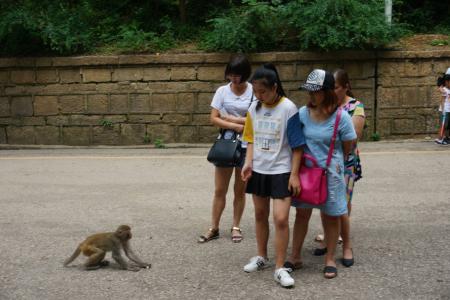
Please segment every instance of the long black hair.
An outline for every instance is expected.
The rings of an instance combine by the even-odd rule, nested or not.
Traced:
[[[276,93],[281,97],[287,96],[282,86],[281,80],[280,80],[278,72],[275,66],[271,63],[265,63],[257,69],[251,77],[250,82],[252,83],[257,80],[260,80],[263,85],[267,88],[271,89],[276,84],[277,88]],[[258,110],[261,106],[261,102],[259,100],[255,109]]]

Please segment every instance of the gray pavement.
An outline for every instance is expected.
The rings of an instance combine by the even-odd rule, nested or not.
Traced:
[[[273,268],[252,274],[243,273],[242,267],[256,251],[254,228],[253,205],[249,196],[242,223],[245,238],[241,244],[232,244],[229,231],[232,216],[231,193],[221,223],[221,239],[202,245],[196,243],[197,236],[209,228],[214,169],[206,160],[207,147],[162,149],[101,147],[93,148],[66,148],[16,150],[5,146],[0,152],[0,224],[1,244],[0,299],[260,299],[450,299],[450,190],[449,186],[450,147],[439,146],[430,141],[361,143],[364,177],[355,188],[352,222],[356,265],[348,269],[338,264],[339,276],[332,280],[324,279],[321,271],[323,267],[322,258],[311,256],[311,250],[316,246],[312,239],[320,230],[320,219],[317,211],[313,215],[303,253],[305,267],[294,274],[295,288],[287,290],[277,285],[272,278]],[[70,268],[62,268],[62,263],[86,235],[101,231],[111,231],[122,223],[131,224],[134,232],[132,243],[138,255],[154,264],[152,268],[135,273],[119,270],[116,265],[96,271],[85,272],[79,267],[85,258],[78,258]],[[268,254],[273,259],[273,226]],[[291,225],[295,211],[291,211]]]

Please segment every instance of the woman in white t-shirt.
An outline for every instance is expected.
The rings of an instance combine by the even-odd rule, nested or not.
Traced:
[[[246,114],[253,98],[253,90],[251,84],[247,82],[251,72],[251,66],[247,58],[243,55],[234,55],[227,65],[225,71],[225,78],[230,82],[227,84],[218,88],[213,98],[211,105],[211,113],[210,117],[212,124],[220,128],[224,138],[231,138],[235,133],[241,134],[244,128]],[[212,217],[211,226],[207,232],[199,237],[198,242],[203,243],[219,238],[219,227],[220,219],[226,204],[226,196],[233,170],[235,174],[233,212],[233,225],[231,229],[231,241],[238,243],[243,239],[242,232],[240,228],[240,222],[245,206],[245,184],[240,175],[244,161],[247,144],[243,142],[241,157],[243,158],[241,162],[233,167],[216,165],[215,172],[215,190],[212,208]]]

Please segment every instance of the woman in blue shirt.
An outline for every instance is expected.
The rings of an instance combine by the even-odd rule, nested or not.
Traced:
[[[356,139],[356,134],[350,117],[347,113],[343,113],[339,122],[335,145],[327,175],[328,193],[326,203],[320,206],[313,206],[293,200],[292,204],[296,209],[296,218],[293,233],[292,253],[285,265],[292,270],[301,267],[301,259],[300,254],[307,231],[312,208],[320,208],[323,214],[323,223],[328,250],[325,257],[324,277],[333,278],[337,276],[335,257],[335,251],[339,234],[339,217],[347,213],[346,188],[344,177],[344,158],[350,153],[353,143]],[[334,78],[332,74],[323,70],[317,69],[309,74],[306,83],[301,87],[309,92],[310,99],[308,105],[299,109],[299,117],[306,143],[304,153],[314,156],[319,166],[325,168],[338,109],[338,100],[334,91],[335,85]]]

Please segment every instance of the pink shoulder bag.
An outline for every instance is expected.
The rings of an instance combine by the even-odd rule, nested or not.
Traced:
[[[292,198],[296,201],[314,205],[321,205],[325,203],[327,198],[327,171],[330,164],[335,143],[338,127],[342,112],[342,108],[339,108],[337,114],[330,146],[326,163],[326,168],[321,168],[314,157],[308,154],[303,154],[303,155],[299,172],[299,176],[301,189],[299,196]],[[309,168],[305,163],[308,159],[313,165]]]

